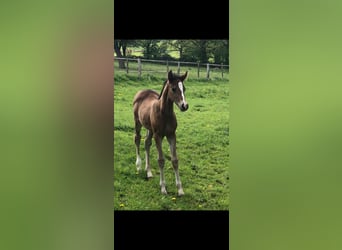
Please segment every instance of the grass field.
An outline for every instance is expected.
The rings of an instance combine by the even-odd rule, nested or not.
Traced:
[[[142,169],[141,173],[136,172],[135,162],[134,125],[132,107],[132,101],[135,94],[138,90],[149,88],[154,89],[159,92],[165,79],[145,76],[140,80],[134,76],[122,73],[116,73],[114,78],[115,82],[114,87],[114,210],[229,210],[229,80],[216,80],[210,81],[189,77],[185,82],[186,90],[186,98],[189,105],[189,110],[181,113],[178,108],[174,107],[178,122],[177,134],[177,150],[181,178],[185,195],[178,198],[174,174],[169,156],[170,154],[166,138],[163,141],[163,149],[165,157],[165,176],[168,195],[161,195],[159,184],[159,169],[157,159],[157,153],[154,141],[151,147],[151,165],[154,178],[146,180],[145,164],[144,143],[145,130],[143,128],[141,145]]]
[[[129,55],[133,56],[138,57],[143,57],[144,54],[143,53],[144,48],[142,47],[131,47],[127,48],[132,50],[130,51],[133,52]],[[176,59],[179,59],[179,51],[170,50],[168,53],[170,56]]]

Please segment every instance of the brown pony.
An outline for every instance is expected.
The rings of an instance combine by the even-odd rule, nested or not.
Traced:
[[[175,173],[176,183],[178,190],[178,196],[184,195],[184,194],[179,174],[178,165],[178,160],[176,152],[176,134],[177,122],[173,107],[173,103],[175,103],[181,111],[186,111],[189,107],[185,99],[185,93],[184,80],[186,79],[188,72],[183,75],[177,75],[169,71],[167,80],[165,81],[160,94],[152,90],[143,90],[138,92],[135,96],[133,102],[133,106],[135,126],[136,164],[137,170],[141,171],[141,159],[139,149],[141,137],[140,133],[142,126],[147,129],[147,133],[145,141],[146,161],[147,178],[152,178],[149,155],[152,142],[152,137],[154,137],[158,153],[158,162],[160,170],[160,185],[162,194],[167,194],[164,175],[164,166],[165,162],[162,150],[162,140],[166,135],[170,148],[172,165]]]

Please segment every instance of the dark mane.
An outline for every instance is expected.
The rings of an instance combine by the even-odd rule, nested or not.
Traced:
[[[163,87],[158,98],[159,100],[161,98],[163,91],[167,82],[167,80],[165,80],[163,84]]]

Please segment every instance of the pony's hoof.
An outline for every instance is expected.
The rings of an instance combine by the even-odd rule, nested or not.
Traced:
[[[166,189],[161,189],[161,193],[164,195],[167,195],[167,193]]]
[[[151,172],[147,172],[147,178],[149,179],[153,177],[153,174]]]
[[[136,168],[139,173],[141,169],[141,158],[139,157],[137,157],[136,162]]]
[[[183,196],[184,195],[184,191],[181,189],[182,190],[178,190],[178,196]]]

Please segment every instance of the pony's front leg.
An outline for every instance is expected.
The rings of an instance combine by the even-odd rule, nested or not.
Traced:
[[[178,160],[176,150],[176,135],[174,134],[167,137],[170,146],[171,158],[176,180],[176,184],[178,191],[178,195],[180,196],[184,195],[184,190],[183,192],[182,184],[180,178],[178,164]]]
[[[165,161],[162,150],[162,140],[163,138],[157,135],[155,135],[155,140],[158,153],[158,162],[160,170],[160,181],[161,193],[163,194],[167,194],[166,188],[166,184],[164,174],[164,169]]]

